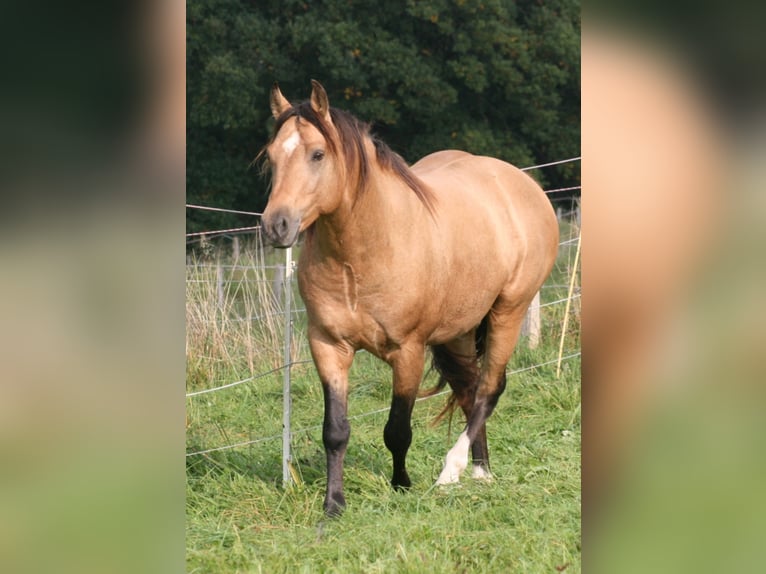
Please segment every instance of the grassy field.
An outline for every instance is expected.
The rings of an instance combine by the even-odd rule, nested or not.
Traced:
[[[390,368],[367,353],[358,352],[351,374],[349,406],[351,437],[345,463],[346,512],[340,519],[326,520],[322,513],[326,465],[321,441],[322,391],[311,363],[293,365],[293,446],[295,486],[281,487],[282,370],[217,392],[187,397],[187,572],[243,572],[580,572],[580,356],[563,361],[561,378],[555,379],[556,364],[528,368],[557,359],[565,303],[542,307],[541,346],[531,351],[522,341],[510,364],[508,386],[487,426],[494,481],[473,481],[467,472],[459,485],[433,488],[444,458],[463,425],[457,414],[450,429],[447,421],[431,425],[447,397],[439,396],[417,402],[413,417],[413,440],[407,463],[413,486],[409,493],[394,493],[389,485],[391,461],[382,439],[391,389]],[[283,359],[281,307],[271,290],[275,254],[251,248],[239,263],[250,266],[248,270],[224,268],[223,298],[218,292],[215,266],[198,262],[187,266],[187,392],[193,392],[248,378],[281,366]],[[558,264],[542,293],[542,304],[565,298],[576,246],[574,242],[561,247]],[[565,357],[579,351],[579,303],[575,299],[563,347]],[[302,314],[296,313],[293,361],[309,361]],[[576,237],[576,230],[564,223],[561,241]],[[245,446],[197,454],[201,451],[247,442]],[[436,383],[433,375],[427,376],[423,387]]]

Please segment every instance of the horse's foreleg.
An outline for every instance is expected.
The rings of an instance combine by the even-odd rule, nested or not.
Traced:
[[[348,373],[355,351],[346,345],[325,340],[321,337],[313,336],[310,331],[309,339],[312,355],[322,383],[325,406],[323,430],[322,436],[326,454],[327,466],[327,486],[324,507],[325,513],[330,516],[338,516],[345,506],[345,498],[343,492],[343,462],[350,434],[350,427],[347,417]]]
[[[394,375],[392,402],[388,420],[384,430],[384,442],[392,454],[393,464],[393,473],[391,483],[395,489],[402,489],[411,487],[411,482],[406,469],[406,456],[412,439],[411,420],[411,415],[424,367],[424,347],[420,345],[409,348],[402,348],[391,361]]]

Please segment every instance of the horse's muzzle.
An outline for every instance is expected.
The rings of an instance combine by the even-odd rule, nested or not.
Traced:
[[[296,242],[300,227],[300,217],[293,217],[286,209],[278,209],[272,213],[267,209],[262,218],[263,229],[267,239],[274,247],[285,248],[292,246]]]

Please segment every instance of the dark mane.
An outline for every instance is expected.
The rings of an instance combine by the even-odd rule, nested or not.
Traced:
[[[362,194],[368,186],[371,159],[366,152],[364,144],[365,138],[369,138],[374,145],[376,152],[376,159],[380,167],[395,174],[413,191],[429,212],[433,214],[435,199],[433,194],[417,177],[411,170],[403,158],[392,150],[387,144],[371,134],[369,124],[361,121],[348,112],[335,108],[330,108],[331,119],[339,136],[340,150],[327,124],[313,109],[309,101],[305,101],[287,110],[277,118],[269,144],[287,120],[293,116],[307,121],[319,131],[327,143],[329,152],[335,155],[342,153],[348,165],[355,167],[358,174],[357,188]]]

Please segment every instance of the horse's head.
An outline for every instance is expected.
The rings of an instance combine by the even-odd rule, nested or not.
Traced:
[[[341,200],[343,167],[335,143],[337,134],[331,118],[328,99],[324,88],[313,79],[310,101],[294,107],[284,97],[275,83],[271,93],[271,112],[277,120],[273,137],[266,149],[272,172],[272,185],[270,197],[262,219],[265,235],[272,244],[278,247],[289,247],[294,243],[299,233],[314,223],[320,215],[330,213],[337,208]]]

